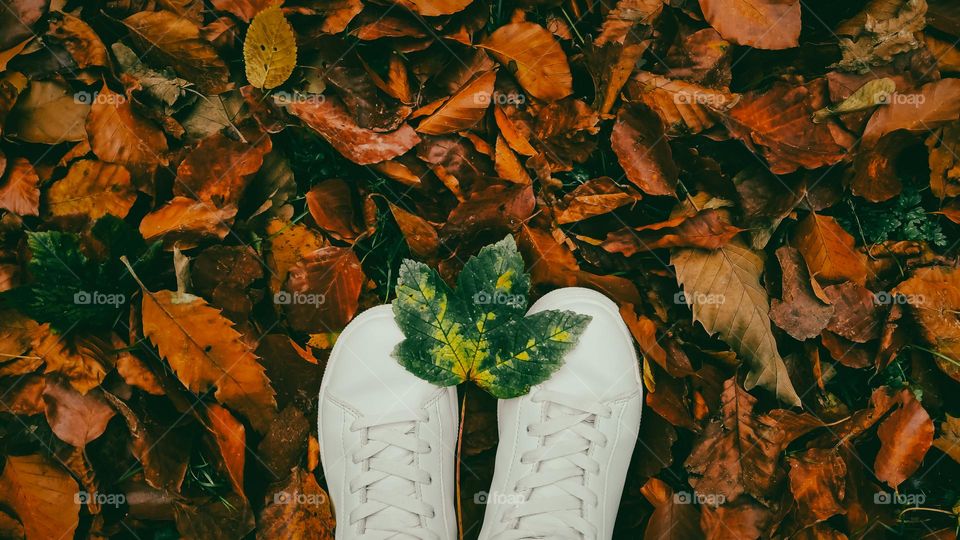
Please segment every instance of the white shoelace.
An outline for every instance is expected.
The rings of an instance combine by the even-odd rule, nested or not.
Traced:
[[[605,447],[608,438],[595,428],[598,417],[609,418],[613,410],[603,403],[552,391],[540,390],[531,399],[535,402],[547,402],[545,421],[527,426],[528,434],[542,438],[540,446],[523,454],[520,462],[534,464],[534,471],[518,480],[514,490],[524,500],[507,511],[503,520],[510,528],[494,536],[494,540],[565,539],[578,540],[596,538],[598,529],[584,518],[584,510],[587,506],[596,507],[599,502],[598,495],[586,486],[586,475],[600,473],[599,463],[588,456],[589,450],[595,446]]]
[[[421,411],[413,412],[400,411],[386,416],[357,418],[350,427],[351,431],[365,430],[363,444],[352,456],[354,463],[361,465],[363,472],[351,480],[349,488],[352,495],[362,490],[363,502],[350,512],[349,520],[352,527],[363,520],[363,539],[398,539],[439,540],[438,536],[424,527],[424,520],[434,517],[434,508],[420,499],[417,484],[429,485],[433,480],[428,472],[415,466],[414,462],[416,455],[430,453],[432,449],[428,443],[415,435],[417,424],[428,420],[427,414]]]

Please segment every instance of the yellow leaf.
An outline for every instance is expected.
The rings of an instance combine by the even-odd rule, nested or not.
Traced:
[[[292,73],[297,61],[297,49],[295,36],[292,28],[277,5],[262,11],[254,18],[248,30],[244,44],[244,59],[247,79],[254,87],[272,89],[286,81]]]

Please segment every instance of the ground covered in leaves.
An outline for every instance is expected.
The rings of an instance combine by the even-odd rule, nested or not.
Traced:
[[[956,538],[960,508],[960,271],[956,268],[960,201],[960,4],[952,0],[396,0],[165,0],[3,0],[0,27],[0,538],[333,538],[315,434],[317,390],[331,344],[360,309],[390,301],[403,258],[425,262],[450,283],[480,247],[513,234],[531,274],[534,294],[573,285],[599,289],[617,301],[643,355],[646,408],[617,523],[615,538]],[[462,391],[464,425],[459,462],[463,536],[476,538],[497,444],[495,400],[472,386]]]

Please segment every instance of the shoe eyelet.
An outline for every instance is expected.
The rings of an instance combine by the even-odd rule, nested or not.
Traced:
[[[428,475],[428,478],[426,484],[428,485],[432,485],[433,481],[432,475]]]
[[[531,433],[532,429],[532,425],[527,425],[526,428],[526,432],[529,436]]]

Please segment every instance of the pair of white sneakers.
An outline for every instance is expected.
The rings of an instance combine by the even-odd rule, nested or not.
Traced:
[[[563,368],[523,397],[498,402],[499,447],[479,540],[564,539],[610,539],[628,467],[638,434],[642,404],[642,383],[632,338],[613,301],[596,292],[580,288],[565,288],[547,294],[532,306],[530,313],[551,309],[570,310],[593,317],[574,349],[567,353]],[[337,522],[336,539],[396,539],[451,540],[458,537],[454,498],[458,411],[456,387],[439,388],[410,374],[391,357],[392,350],[404,337],[394,320],[390,306],[380,306],[361,313],[341,334],[330,356],[320,391],[319,434],[321,457]]]

